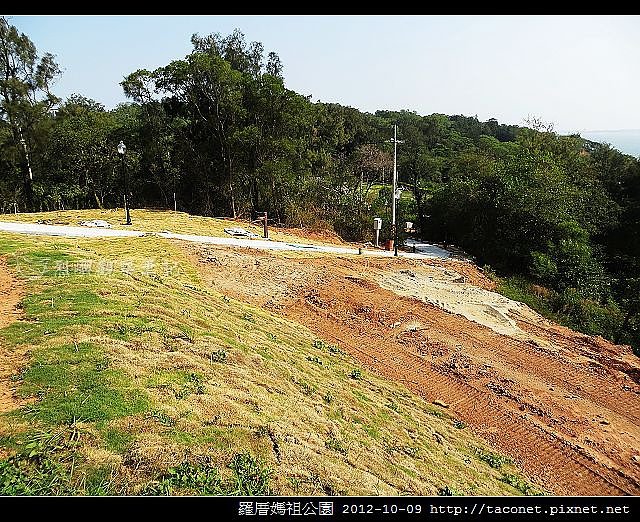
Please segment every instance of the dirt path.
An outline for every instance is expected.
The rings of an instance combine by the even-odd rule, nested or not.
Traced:
[[[0,414],[18,408],[22,404],[15,396],[15,384],[11,379],[24,364],[26,353],[7,349],[0,339]],[[21,314],[19,304],[24,292],[23,287],[17,279],[13,277],[4,259],[0,256],[0,328],[4,328],[20,318]]]
[[[449,405],[448,411],[501,452],[511,456],[526,474],[552,493],[563,495],[601,495],[640,494],[640,360],[628,349],[554,325],[529,310],[505,305],[496,318],[498,327],[482,315],[483,301],[463,316],[451,313],[456,297],[447,296],[443,282],[460,285],[471,282],[486,289],[491,288],[480,272],[467,264],[436,262],[428,266],[409,260],[362,260],[350,258],[296,258],[206,249],[198,252],[206,279],[221,292],[275,311],[305,325],[322,337],[341,345],[368,369],[403,384],[430,401],[441,400]],[[506,335],[500,330],[506,316],[517,335]],[[408,271],[422,282],[403,285]],[[434,295],[410,297],[418,290],[428,292],[433,287]],[[441,279],[434,267],[448,271]],[[391,281],[387,289],[379,287],[383,281]]]

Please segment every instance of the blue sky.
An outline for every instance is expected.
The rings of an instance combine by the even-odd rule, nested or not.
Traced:
[[[190,50],[190,34],[229,33],[236,27],[244,31],[248,41],[262,41],[267,52],[273,50],[281,56],[287,87],[318,100],[336,102],[371,111],[378,109],[410,109],[422,114],[434,113],[477,115],[482,120],[495,117],[502,122],[520,124],[529,116],[538,116],[561,132],[620,129],[640,129],[640,59],[640,17],[572,16],[305,16],[10,16],[10,22],[32,39],[40,51],[53,52],[64,72],[53,90],[63,98],[76,91],[111,107],[125,99],[118,84],[126,74],[140,68],[152,69],[185,56]]]

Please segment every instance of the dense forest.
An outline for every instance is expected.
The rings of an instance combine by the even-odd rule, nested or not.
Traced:
[[[383,111],[372,114],[336,104],[315,102],[286,88],[280,59],[236,30],[232,35],[192,36],[192,53],[153,71],[136,70],[120,82],[129,102],[108,111],[98,102],[76,94],[63,101],[51,91],[60,71],[52,54],[39,54],[30,39],[1,17],[0,22],[0,211],[13,212],[122,206],[125,174],[133,207],[177,208],[195,214],[249,218],[266,210],[277,223],[309,227],[330,226],[348,240],[370,239],[372,217],[383,216],[388,231],[393,124],[399,125],[398,173],[404,192],[399,204],[400,219],[416,222],[417,234],[426,240],[458,245],[503,277],[503,291],[578,329],[640,348],[640,161],[605,144],[592,143],[577,136],[561,136],[535,119],[524,126],[503,125],[494,119],[482,122],[475,117]],[[128,148],[123,163],[116,149],[121,139]]]

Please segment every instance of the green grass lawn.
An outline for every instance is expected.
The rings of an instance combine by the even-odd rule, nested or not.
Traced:
[[[0,494],[250,494],[271,492],[279,494],[469,494],[500,495],[536,492],[507,459],[495,455],[462,424],[405,389],[362,370],[354,359],[319,339],[302,326],[229,298],[206,286],[175,243],[158,238],[79,240],[0,235],[0,251],[28,288],[23,303],[24,319],[0,330],[0,343],[8,349],[25,349],[29,355],[13,377],[24,406],[0,416]],[[161,229],[173,228],[175,223],[158,218],[151,226]],[[203,233],[204,221],[194,220],[192,232]],[[190,222],[187,215],[174,218]]]

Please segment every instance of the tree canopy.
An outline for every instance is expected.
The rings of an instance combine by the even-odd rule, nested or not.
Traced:
[[[384,217],[387,234],[392,166],[392,126],[397,123],[402,144],[398,149],[399,181],[405,192],[399,207],[403,220],[415,222],[418,236],[432,241],[455,244],[504,274],[516,274],[553,291],[552,310],[569,315],[582,330],[640,346],[640,161],[605,144],[594,143],[577,136],[561,136],[537,120],[518,126],[461,115],[420,115],[410,111],[378,111],[373,114],[333,103],[317,103],[285,87],[284,67],[276,53],[266,51],[260,42],[247,42],[243,33],[192,35],[190,54],[151,71],[142,68],[127,75],[120,84],[129,101],[111,110],[79,94],[62,101],[52,93],[53,81],[61,73],[52,54],[39,54],[31,40],[0,17],[0,209],[4,212],[118,206],[122,200],[123,182],[116,146],[123,139],[134,205],[178,209],[203,215],[251,218],[264,210],[279,223],[298,226],[331,226],[346,239],[369,240],[374,216]]]

